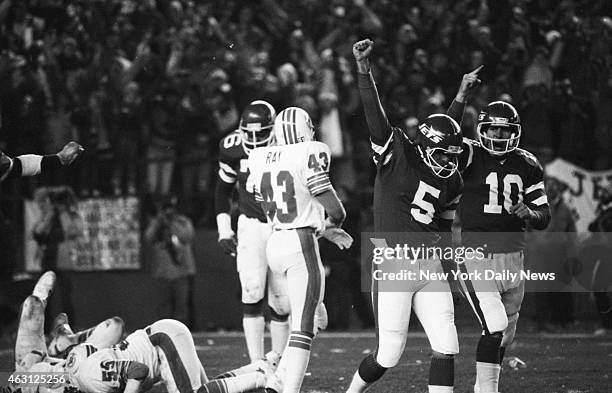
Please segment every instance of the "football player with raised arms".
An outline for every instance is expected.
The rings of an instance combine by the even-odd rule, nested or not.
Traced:
[[[445,114],[434,114],[427,117],[420,125],[415,135],[409,135],[401,129],[390,124],[382,107],[368,61],[373,48],[373,41],[366,39],[353,44],[353,52],[357,65],[359,89],[366,116],[377,171],[374,187],[374,228],[377,233],[393,233],[399,242],[409,245],[440,245],[441,232],[450,232],[456,209],[463,188],[461,177],[457,169],[457,158],[461,150],[462,137],[461,130],[457,122]],[[428,388],[430,393],[452,392],[454,385],[454,357],[458,352],[458,341],[454,318],[454,308],[452,294],[447,281],[408,281],[403,291],[380,291],[380,284],[374,280],[372,289],[373,307],[375,314],[378,340],[376,350],[364,358],[347,389],[348,393],[363,392],[382,377],[386,370],[398,364],[406,343],[411,311],[415,312],[427,335],[432,351],[429,373]],[[440,259],[418,260],[419,269],[427,268],[442,272],[443,268]]]
[[[465,263],[459,265],[461,270],[469,273],[486,269],[493,269],[498,272],[506,271],[519,272],[523,270],[524,264],[525,230],[527,225],[539,230],[545,229],[550,220],[550,212],[544,185],[543,169],[534,155],[518,147],[522,131],[519,114],[511,104],[501,101],[493,101],[479,112],[477,127],[478,141],[465,138],[459,164],[464,182],[464,189],[460,207],[461,235],[463,246],[480,247],[487,246],[484,260],[465,259]],[[495,280],[463,281],[462,286],[483,328],[476,352],[476,365],[477,375],[474,391],[478,393],[497,393],[501,368],[505,349],[514,339],[519,313],[524,295],[524,280]],[[459,91],[449,110],[453,117],[460,119],[468,96],[479,83],[478,72],[482,66],[472,72],[464,75]]]
[[[300,389],[309,360],[311,346],[318,329],[315,314],[322,301],[324,292],[325,276],[318,248],[317,236],[322,235],[342,249],[350,247],[353,239],[340,228],[347,215],[329,179],[330,151],[328,146],[314,140],[314,127],[307,112],[298,107],[289,107],[281,112],[276,118],[273,129],[276,145],[253,150],[249,157],[248,166],[251,172],[247,182],[247,189],[254,193],[273,227],[273,232],[268,241],[267,256],[271,270],[284,278],[289,297],[291,313],[291,333],[288,345],[282,355],[276,374],[277,380],[268,381],[267,387],[269,392],[298,393]]]
[[[246,192],[245,186],[249,171],[247,161],[249,154],[254,148],[268,146],[273,140],[272,130],[276,112],[274,108],[266,101],[257,100],[250,103],[244,110],[241,116],[239,129],[231,133],[221,140],[219,148],[219,165],[218,180],[215,192],[215,205],[219,238],[219,243],[225,252],[235,257],[241,285],[243,308],[243,327],[249,356],[252,362],[264,358],[264,335],[265,327],[263,299],[267,281],[268,287],[268,301],[271,311],[270,331],[273,351],[280,353],[284,350],[289,334],[288,311],[288,302],[285,291],[277,286],[273,274],[269,273],[265,247],[271,233],[271,229],[259,205],[251,193]],[[237,238],[231,227],[230,208],[231,194],[236,186],[238,191],[240,215],[238,221]]]

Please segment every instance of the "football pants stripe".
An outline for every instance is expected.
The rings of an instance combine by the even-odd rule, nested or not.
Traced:
[[[188,374],[183,364],[179,353],[170,337],[164,333],[155,333],[149,337],[152,344],[161,348],[166,355],[172,375],[179,392],[183,393],[192,391],[192,385]]]
[[[480,302],[476,294],[472,281],[468,279],[463,281],[465,285],[466,295],[470,298],[468,299],[472,306],[477,316],[481,323],[483,329],[487,335],[490,334],[483,312],[480,306]],[[467,269],[464,263],[458,265],[462,273],[468,274]]]
[[[300,327],[302,332],[314,332],[314,317],[321,290],[321,278],[319,270],[319,264],[317,256],[317,244],[314,239],[313,233],[311,229],[296,229],[298,235],[306,265],[308,274],[307,291],[303,308]]]

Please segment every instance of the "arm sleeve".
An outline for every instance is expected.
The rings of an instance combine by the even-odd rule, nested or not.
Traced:
[[[454,119],[457,123],[461,125],[463,115],[465,107],[465,103],[461,103],[455,100],[453,100],[447,111],[447,115]]]
[[[385,112],[382,107],[375,83],[371,71],[367,74],[358,73],[358,86],[367,121],[372,147],[376,156],[382,156],[389,148],[393,133],[393,129],[389,122]]]
[[[225,213],[229,213],[230,209],[230,204],[231,194],[234,188],[234,183],[228,183],[218,178],[215,188],[215,214]]]
[[[530,220],[530,225],[537,230],[545,229],[549,224],[551,217],[549,203],[545,191],[543,176],[543,169],[534,157],[535,164],[532,168],[529,180],[525,186],[524,199],[525,202],[535,214],[536,217]]]
[[[439,228],[441,232],[451,232],[452,224],[456,215],[456,213],[462,194],[459,192],[443,209],[440,213]]]

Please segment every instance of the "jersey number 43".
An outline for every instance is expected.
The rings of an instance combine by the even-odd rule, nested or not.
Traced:
[[[272,172],[264,172],[261,181],[260,190],[263,201],[264,209],[271,222],[276,217],[280,223],[291,223],[297,216],[297,205],[295,195],[295,190],[294,179],[290,172],[285,170],[280,170],[273,179]],[[280,209],[275,199],[275,195],[280,194],[284,205]]]

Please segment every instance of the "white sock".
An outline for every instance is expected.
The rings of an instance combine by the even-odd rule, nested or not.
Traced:
[[[499,378],[500,374],[501,366],[498,364],[482,362],[477,362],[476,368],[477,370],[477,380],[479,388],[479,393],[497,393],[498,391]]]
[[[353,376],[351,383],[348,388],[346,392],[347,393],[360,393],[365,392],[368,387],[372,385],[372,384],[365,382],[360,376],[358,370]]]
[[[309,361],[312,339],[306,335],[294,332],[291,336],[290,342],[284,351],[276,374],[283,382],[284,386],[283,393],[299,393]]]
[[[428,386],[428,392],[431,393],[451,393],[453,392],[453,388],[454,387],[450,386],[429,385]]]
[[[203,385],[197,392],[218,393],[239,393],[261,388],[265,388],[265,375],[260,372],[255,372],[233,377],[217,380],[213,380]]]
[[[254,317],[243,317],[243,327],[249,355],[251,362],[265,358],[264,357],[264,339],[265,321],[263,316],[258,316]]]
[[[270,323],[270,332],[271,336],[272,350],[282,355],[286,347],[289,336],[290,330],[290,326],[288,321],[283,322],[272,320]]]

